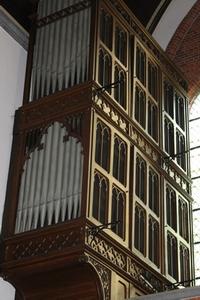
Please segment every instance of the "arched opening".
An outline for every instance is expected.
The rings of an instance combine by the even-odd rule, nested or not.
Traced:
[[[101,266],[96,261],[91,259],[89,263],[82,262],[82,263],[73,264],[73,268],[66,264],[64,264],[62,268],[53,268],[50,270],[44,267],[42,272],[41,270],[38,271],[34,270],[31,274],[29,271],[25,272],[26,275],[20,273],[20,276],[16,280],[16,281],[12,279],[12,283],[18,291],[18,300],[35,299],[44,299],[53,300],[57,299],[68,300],[73,300],[77,299],[86,300],[101,300],[105,299],[105,291],[103,288],[102,278],[99,271]],[[103,275],[109,282],[109,272],[108,274],[105,268],[103,270]]]

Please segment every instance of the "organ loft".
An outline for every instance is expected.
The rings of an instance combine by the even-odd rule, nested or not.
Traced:
[[[33,18],[28,56],[23,105],[16,111],[13,138],[12,152],[4,213],[1,247],[1,275],[17,289],[16,300],[62,299],[103,300],[116,300],[170,289],[174,283],[181,282],[183,286],[190,286],[189,280],[194,277],[193,269],[191,214],[191,184],[188,151],[188,109],[187,84],[182,75],[135,17],[122,0],[40,0],[37,4],[37,10]]]

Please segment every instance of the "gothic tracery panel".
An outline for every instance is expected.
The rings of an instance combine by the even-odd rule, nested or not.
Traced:
[[[71,122],[70,126],[65,127],[62,123],[55,122],[38,135],[39,137],[38,142],[34,134],[28,136],[26,149],[27,153],[21,176],[16,222],[15,229],[15,233],[27,231],[77,218],[80,216],[82,186],[83,164],[83,145],[78,137],[81,124],[81,119],[75,117],[68,120],[68,126]]]

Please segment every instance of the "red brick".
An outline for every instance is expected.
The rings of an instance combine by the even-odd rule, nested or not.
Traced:
[[[189,97],[192,99],[199,94],[200,90],[200,29],[199,31],[200,25],[200,0],[198,0],[191,9],[186,16],[182,21],[176,31],[169,44],[166,51],[169,56],[181,70],[185,76],[188,81],[189,85]]]

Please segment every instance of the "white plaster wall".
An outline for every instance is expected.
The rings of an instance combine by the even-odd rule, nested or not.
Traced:
[[[183,19],[187,14],[194,4],[195,4],[196,0],[172,0],[162,17],[155,29],[153,33],[153,36],[160,46],[165,50],[177,28]]]
[[[12,139],[12,133],[14,117],[14,113],[17,108],[21,105],[22,101],[24,83],[26,59],[26,51],[0,26],[0,229],[1,229],[3,209],[4,205],[8,173],[11,149]],[[7,300],[13,300],[14,298],[15,291],[13,287],[7,283],[0,279],[0,299]]]

